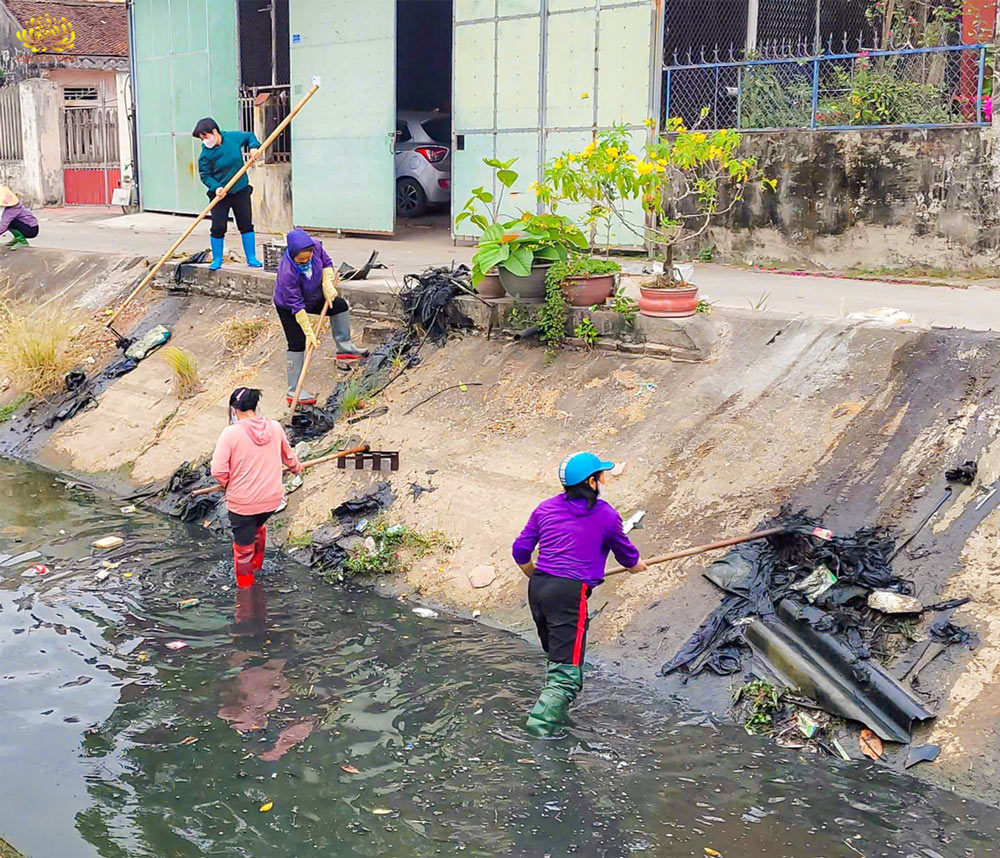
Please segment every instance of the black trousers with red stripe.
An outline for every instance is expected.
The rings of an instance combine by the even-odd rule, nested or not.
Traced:
[[[528,587],[528,598],[530,610],[537,629],[542,647],[551,662],[579,666],[583,664],[586,644],[586,635],[589,624],[587,601],[592,589],[581,581],[547,574],[535,571],[531,576]]]

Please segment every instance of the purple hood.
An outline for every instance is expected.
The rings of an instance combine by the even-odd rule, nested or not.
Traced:
[[[287,310],[294,314],[303,309],[316,313],[320,311],[323,302],[322,283],[322,269],[334,267],[332,261],[324,249],[321,242],[310,237],[304,230],[294,229],[287,234],[287,250],[280,261],[276,278],[273,300],[276,306]],[[311,247],[313,251],[311,271],[308,277],[298,269],[293,259],[295,255]]]

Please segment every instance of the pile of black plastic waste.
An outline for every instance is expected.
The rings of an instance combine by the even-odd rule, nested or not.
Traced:
[[[452,299],[463,294],[473,294],[470,270],[466,265],[430,268],[419,275],[405,275],[404,287],[399,296],[410,328],[421,328],[432,342],[443,344],[446,340],[450,329],[467,329],[473,326],[472,320],[466,316]]]
[[[859,659],[870,656],[871,641],[881,616],[867,607],[867,594],[876,589],[912,595],[913,584],[893,574],[890,563],[896,539],[885,527],[865,527],[849,536],[834,536],[828,540],[812,534],[822,523],[802,512],[793,514],[785,510],[762,527],[785,527],[785,532],[760,543],[745,543],[706,570],[706,577],[725,591],[724,599],[669,662],[660,669],[663,676],[682,669],[694,675],[705,668],[724,676],[735,673],[742,668],[742,657],[748,650],[741,631],[745,620],[752,617],[770,618],[781,600],[789,599],[802,605],[801,617],[817,630],[838,635]]]

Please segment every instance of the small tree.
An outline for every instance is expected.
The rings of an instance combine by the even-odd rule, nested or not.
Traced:
[[[666,135],[645,145],[640,153],[630,152],[631,133],[624,124],[612,126],[580,152],[565,152],[545,169],[545,182],[535,189],[540,198],[554,209],[559,200],[591,205],[583,221],[590,226],[604,226],[610,235],[611,224],[618,222],[639,239],[652,245],[656,256],[664,261],[664,274],[656,284],[668,289],[675,281],[673,261],[676,247],[700,237],[717,217],[728,213],[743,200],[746,189],[756,181],[775,189],[777,181],[763,178],[755,158],[739,156],[740,134],[726,129],[709,132],[687,130],[679,118],[669,120]]]

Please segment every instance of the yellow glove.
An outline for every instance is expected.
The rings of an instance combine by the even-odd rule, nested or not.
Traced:
[[[336,287],[334,272],[333,267],[325,267],[322,271],[322,289],[325,300],[332,304],[334,300],[338,297],[338,291]]]
[[[295,313],[295,318],[304,333],[307,347],[314,349],[318,348],[318,341],[305,309],[304,308]]]

